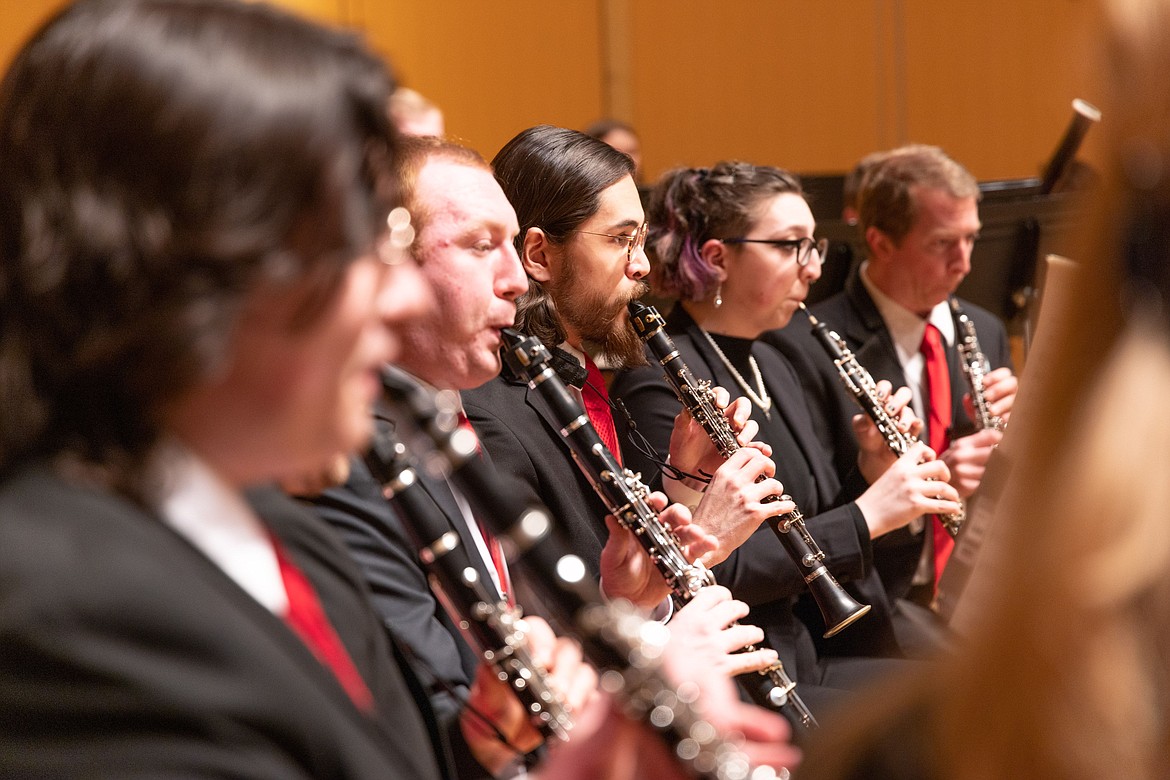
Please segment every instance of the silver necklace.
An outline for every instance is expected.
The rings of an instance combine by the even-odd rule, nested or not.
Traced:
[[[753,403],[762,410],[766,418],[770,420],[770,411],[773,403],[765,387],[760,370],[754,356],[749,355],[749,362],[758,391],[753,390],[745,379],[733,365],[707,331],[699,327],[700,331],[730,372],[737,383]]]

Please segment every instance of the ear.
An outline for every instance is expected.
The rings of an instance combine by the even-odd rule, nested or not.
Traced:
[[[873,226],[869,226],[865,232],[865,238],[870,254],[870,258],[880,261],[889,256],[895,248],[895,244],[889,236],[879,229]]]
[[[547,235],[540,228],[532,227],[525,234],[521,249],[520,258],[526,274],[532,279],[538,282],[546,283],[552,278],[552,245]]]
[[[708,239],[700,248],[699,254],[705,263],[715,270],[716,278],[719,282],[725,281],[727,277],[726,265],[729,253],[727,245],[717,239]]]

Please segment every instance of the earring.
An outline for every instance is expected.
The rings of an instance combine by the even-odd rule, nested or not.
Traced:
[[[722,284],[721,281],[717,288],[714,298],[713,303],[715,308],[721,307],[723,302],[721,294]]]

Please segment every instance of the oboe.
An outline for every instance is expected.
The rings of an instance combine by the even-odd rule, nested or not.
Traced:
[[[718,409],[710,382],[696,380],[665,330],[662,318],[655,308],[635,300],[628,304],[631,322],[635,330],[663,368],[667,380],[681,403],[709,436],[723,458],[730,458],[740,447],[725,415]],[[844,590],[823,563],[826,557],[809,532],[801,512],[796,510],[770,518],[768,523],[801,573],[820,610],[826,626],[825,637],[832,637],[870,611],[870,606],[859,603]],[[791,496],[770,496],[764,501],[791,500]]]
[[[840,379],[861,409],[873,422],[884,438],[890,450],[897,456],[905,455],[918,440],[913,435],[901,431],[879,398],[874,380],[868,371],[860,365],[844,340],[824,323],[819,320],[801,303],[800,308],[809,318],[813,334],[837,367]],[[953,536],[957,536],[965,519],[965,513],[957,513],[938,516],[945,529]]]
[[[1004,421],[992,412],[984,391],[984,378],[990,370],[990,366],[980,346],[974,324],[962,308],[957,299],[953,296],[948,299],[958,330],[958,338],[957,349],[960,357],[962,371],[969,387],[971,400],[975,413],[975,423],[978,430],[988,429],[1003,430],[1005,426]]]
[[[461,628],[468,633],[483,658],[492,666],[500,680],[509,684],[528,712],[532,724],[547,738],[566,740],[573,723],[560,694],[548,681],[548,672],[531,657],[520,611],[492,593],[480,577],[459,537],[444,514],[418,483],[418,473],[406,447],[395,437],[393,425],[381,413],[376,413],[376,434],[363,459],[373,476],[383,486],[383,496],[399,506],[404,523],[418,546],[419,557],[435,583],[458,614]]]
[[[738,746],[721,738],[714,726],[699,714],[694,686],[675,688],[665,677],[661,663],[662,646],[669,632],[657,623],[645,621],[627,601],[605,602],[583,561],[570,548],[565,535],[544,508],[526,505],[516,494],[503,488],[494,469],[478,455],[475,434],[457,425],[458,398],[444,391],[434,395],[417,387],[404,387],[391,367],[383,372],[385,396],[394,408],[398,425],[415,429],[410,441],[428,468],[443,468],[509,552],[508,558],[540,592],[545,603],[564,618],[567,627],[582,646],[586,658],[601,671],[601,687],[618,698],[628,716],[644,723],[663,739],[684,767],[701,780],[767,780],[778,776],[771,767],[753,767]]]
[[[562,426],[560,433],[569,447],[576,462],[618,522],[631,531],[669,586],[674,604],[680,608],[690,601],[701,588],[716,584],[713,574],[700,562],[689,563],[675,534],[646,502],[649,491],[637,475],[621,467],[612,452],[603,444],[580,404],[569,392],[549,363],[551,356],[546,347],[537,339],[505,329],[503,355],[511,370],[528,381],[529,386],[541,393]],[[757,673],[769,683],[764,702],[787,713],[796,722],[810,729],[818,725],[811,712],[795,692],[796,685],[778,659],[774,664]]]

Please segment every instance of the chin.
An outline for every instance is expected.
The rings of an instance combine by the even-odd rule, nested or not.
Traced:
[[[363,450],[367,447],[372,437],[374,429],[373,422],[373,402],[367,404],[363,404],[348,415],[344,420],[340,421],[334,447],[327,457],[331,457],[338,452],[353,452]]]
[[[452,371],[449,376],[452,388],[460,391],[473,389],[485,384],[497,377],[501,369],[501,363],[498,353],[493,349],[485,349],[480,353],[468,355],[462,371]]]

